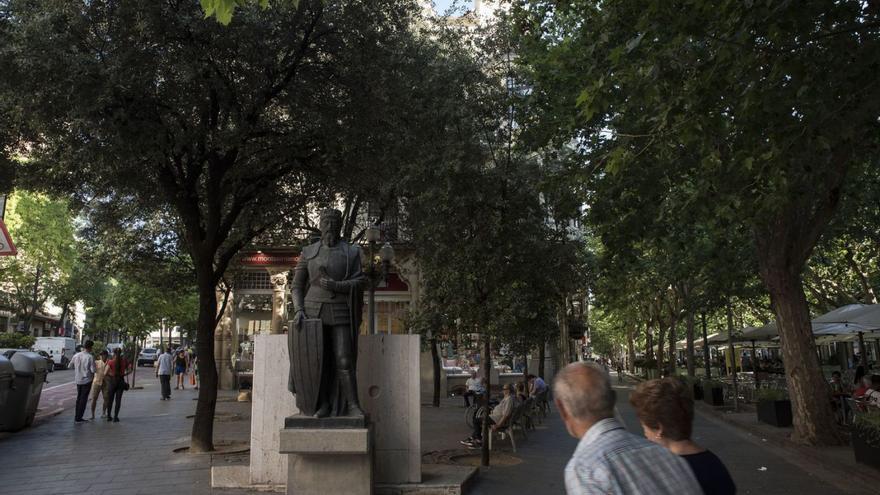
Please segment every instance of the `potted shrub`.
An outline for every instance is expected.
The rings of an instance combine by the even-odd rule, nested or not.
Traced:
[[[880,469],[880,411],[872,411],[857,416],[853,422],[852,435],[852,444],[856,462],[870,466],[876,469]]]
[[[779,427],[787,427],[792,425],[792,418],[791,403],[786,397],[785,390],[764,388],[757,391],[757,417],[759,421]]]
[[[715,380],[704,380],[702,383],[703,400],[708,404],[714,406],[723,406],[724,404],[723,384],[719,381]]]

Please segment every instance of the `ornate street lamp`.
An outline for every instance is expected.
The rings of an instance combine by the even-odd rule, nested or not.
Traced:
[[[369,264],[367,275],[369,282],[369,332],[371,335],[376,334],[375,321],[375,289],[378,284],[387,280],[387,276],[390,265],[394,258],[394,250],[390,243],[386,242],[379,250],[378,260],[376,260],[375,251],[376,245],[381,239],[381,232],[380,227],[376,224],[374,224],[365,230],[365,238],[369,246]]]

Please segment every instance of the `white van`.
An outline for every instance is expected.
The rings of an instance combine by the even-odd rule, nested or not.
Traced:
[[[66,369],[75,352],[76,343],[75,339],[68,337],[37,337],[33,349],[36,350],[42,350],[48,353],[55,363],[56,368]]]

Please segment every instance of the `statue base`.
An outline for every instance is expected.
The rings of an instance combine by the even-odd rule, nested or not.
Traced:
[[[325,495],[333,493],[344,493],[354,495],[371,495],[373,491],[373,453],[372,430],[366,417],[343,417],[317,418],[302,416],[292,416],[285,419],[285,428],[280,431],[280,454],[288,454],[288,470],[287,493],[291,495]]]

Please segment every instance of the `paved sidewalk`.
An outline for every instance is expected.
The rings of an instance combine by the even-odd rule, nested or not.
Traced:
[[[172,453],[174,448],[187,446],[192,422],[187,416],[195,413],[197,390],[172,391],[172,401],[160,401],[158,380],[147,371],[139,374],[137,385],[145,388],[126,392],[123,398],[119,424],[100,420],[74,425],[72,408],[47,420],[41,425],[12,434],[0,441],[0,495],[92,494],[96,495],[173,493],[178,494],[210,494],[210,467],[213,456],[223,463],[219,456]],[[240,414],[243,420],[230,422],[215,421],[215,440],[248,440],[250,403],[231,402],[231,394],[221,392],[217,410],[221,413]]]
[[[172,391],[172,401],[159,401],[158,381],[148,371],[139,375],[137,383],[145,388],[127,392],[123,399],[120,423],[94,422],[75,425],[71,408],[43,424],[0,439],[0,495],[88,494],[153,494],[157,493],[235,495],[250,493],[246,490],[211,490],[210,485],[210,466],[226,463],[248,463],[248,455],[191,455],[171,452],[174,448],[188,445],[196,394],[194,390]],[[846,477],[792,451],[780,448],[710,415],[697,414],[694,433],[695,440],[718,454],[731,471],[741,493],[820,495],[863,492]],[[568,435],[554,408],[544,423],[531,432],[527,440],[517,442],[518,452],[511,452],[509,441],[497,442],[493,466],[482,470],[468,493],[477,495],[516,494],[564,494],[563,469],[578,442]],[[440,408],[422,406],[422,448],[425,462],[444,462],[470,455],[477,463],[479,451],[470,451],[458,443],[469,434],[460,397],[442,400]],[[218,419],[215,423],[215,441],[248,441],[251,404],[234,402],[232,392],[220,392],[218,404]],[[618,386],[618,412],[630,430],[641,434],[637,419],[627,401],[632,381],[622,386]]]

